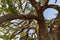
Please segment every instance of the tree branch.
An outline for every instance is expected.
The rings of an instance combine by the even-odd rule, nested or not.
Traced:
[[[49,5],[45,8],[44,9],[44,10],[48,8],[53,8],[59,11],[60,7],[60,6],[51,4]]]
[[[31,3],[33,7],[35,7],[36,10],[39,10],[41,7],[39,3],[34,0],[29,0]]]
[[[46,0],[44,5],[43,8],[43,9],[47,7],[49,2],[49,0]]]
[[[15,37],[17,34],[19,34],[24,31],[24,29],[29,29],[30,30],[30,29],[35,29],[35,27],[29,27],[29,28],[27,27],[20,28],[16,30],[16,31],[13,33],[13,35],[8,39],[10,40]],[[19,31],[19,32],[18,31]],[[18,33],[17,32],[18,32]]]
[[[55,4],[57,1],[58,0],[55,0]]]
[[[4,21],[16,19],[28,19],[26,20],[33,19],[37,19],[38,17],[34,15],[28,15],[16,14],[9,14],[5,15],[1,17],[0,18],[0,23],[1,25]]]
[[[49,0],[46,0],[44,6],[47,6],[49,2]]]

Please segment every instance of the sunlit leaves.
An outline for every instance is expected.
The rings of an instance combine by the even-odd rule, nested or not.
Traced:
[[[5,0],[1,0],[2,3],[5,4],[8,2]]]
[[[17,10],[16,12],[16,8],[10,0],[2,0],[2,4],[3,2],[2,6],[1,10],[2,9],[8,13],[16,14]]]
[[[21,32],[20,35],[20,37],[26,36],[26,32]]]
[[[53,22],[50,20],[46,20],[45,22],[47,27],[51,27],[51,26]]]
[[[26,2],[28,0],[21,0],[22,3]]]
[[[44,5],[46,0],[39,0],[40,4],[43,5]]]
[[[28,40],[35,40],[35,39],[31,37],[30,36]]]

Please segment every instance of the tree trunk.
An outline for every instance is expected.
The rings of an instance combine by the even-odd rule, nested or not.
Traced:
[[[38,33],[38,40],[47,40],[48,38],[48,33],[47,29],[45,25],[45,23],[43,14],[42,9],[38,11],[37,10],[38,16],[38,26],[39,24]]]
[[[39,20],[38,22],[39,26],[38,33],[38,39],[41,40],[47,40],[48,35],[47,34],[47,30],[43,24],[43,22],[42,24]]]

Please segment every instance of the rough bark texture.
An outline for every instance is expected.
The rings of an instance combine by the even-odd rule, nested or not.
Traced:
[[[42,9],[39,3],[38,3],[34,0],[30,0],[30,1],[32,5],[33,6],[34,6],[37,12],[38,17],[38,21],[37,19],[39,25],[38,34],[37,33],[38,37],[38,40],[47,40],[48,36],[47,35],[47,30],[45,24],[43,13],[43,7]],[[47,4],[48,4],[48,3],[47,2]],[[45,3],[45,5],[46,5],[46,4]]]
[[[37,16],[33,15],[28,15],[16,14],[9,14],[5,15],[1,17],[0,18],[0,23],[1,25],[4,21],[17,19],[25,19],[23,20],[28,19],[36,19]]]

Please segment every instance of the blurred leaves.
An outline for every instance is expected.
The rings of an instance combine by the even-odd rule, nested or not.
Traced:
[[[13,5],[12,1],[8,0],[1,0],[2,4],[2,8],[0,9],[2,9],[8,13],[14,14],[18,14],[17,13],[16,7]]]
[[[32,6],[27,0],[2,0],[0,1],[0,17],[7,14],[24,14],[28,12],[28,13],[31,13],[33,10],[35,10]],[[16,30],[18,30],[18,29],[21,30],[20,27],[23,27],[24,26],[25,29],[25,25],[27,25],[28,22],[25,22],[23,21],[22,23],[18,25],[18,26],[14,25],[14,23],[11,23],[11,21],[5,21],[4,23],[1,24],[2,27],[0,28],[0,31],[2,34],[0,34],[0,38],[2,38],[3,40],[9,40],[9,38],[11,37],[11,35],[13,35],[14,32],[15,32]],[[26,36],[26,32],[21,32],[20,35],[21,37]],[[18,38],[15,38],[15,35],[14,38],[13,38],[14,40]],[[24,25],[24,24],[26,24]],[[19,25],[21,25],[19,26]],[[27,3],[27,4],[26,3]],[[24,11],[24,12],[23,12]],[[29,12],[28,11],[29,11]],[[21,20],[20,20],[21,21]],[[18,21],[19,22],[19,21]],[[18,23],[17,23],[18,24]],[[22,25],[23,25],[23,26]]]
[[[26,32],[21,32],[20,35],[20,37],[26,36]]]
[[[46,20],[45,22],[47,27],[52,27],[50,26],[54,23],[50,20]]]

